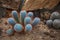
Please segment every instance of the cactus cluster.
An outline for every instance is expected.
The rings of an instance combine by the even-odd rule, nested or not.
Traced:
[[[55,29],[60,29],[60,13],[56,12],[53,12],[50,17],[50,19],[46,21],[46,24],[50,27],[57,28]]]
[[[13,18],[8,18],[8,23],[11,25],[13,25],[12,29],[16,32],[24,32],[22,31],[28,32],[32,31],[32,28],[38,24],[40,23],[40,18],[36,17],[36,18],[33,19],[35,20],[32,20],[33,16],[33,12],[28,12],[28,13],[24,10],[22,10],[19,14],[19,16],[17,12],[18,11],[13,10],[15,11],[12,11],[12,14]],[[10,29],[9,29],[5,32],[9,35],[13,34],[12,33],[12,30]]]

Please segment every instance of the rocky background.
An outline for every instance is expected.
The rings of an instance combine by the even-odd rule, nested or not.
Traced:
[[[23,7],[22,10],[26,10],[27,12],[32,11],[34,14],[35,17],[37,16],[41,18],[41,23],[37,25],[37,27],[32,30],[32,32],[29,32],[29,33],[14,33],[14,35],[11,36],[8,36],[5,34],[5,29],[7,29],[12,26],[7,23],[7,20],[9,17],[11,17],[11,12],[12,10],[17,10],[18,11],[19,9],[18,9],[20,4],[20,0],[0,0],[0,3],[1,5],[0,5],[0,40],[60,40],[60,29],[48,28],[48,26],[44,23],[46,19],[46,20],[49,19],[49,18],[52,12],[57,11],[60,12],[60,0],[26,0],[26,1]],[[2,28],[4,28],[2,29]],[[18,12],[19,13],[19,12]],[[3,30],[4,29],[4,30]],[[2,32],[3,31],[3,32]]]

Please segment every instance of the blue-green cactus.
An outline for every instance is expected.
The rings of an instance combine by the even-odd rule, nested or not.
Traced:
[[[57,12],[53,12],[50,17],[50,19],[54,20],[55,19],[60,19],[60,14]]]
[[[30,32],[28,31],[32,31],[32,25],[31,24],[27,24],[25,27],[25,31]]]
[[[12,18],[8,18],[8,23],[12,25],[15,25],[16,23],[14,19]]]
[[[26,16],[27,12],[24,10],[20,12],[20,22],[23,23],[24,23],[24,20]]]
[[[18,14],[17,11],[12,11],[12,15],[16,21],[17,22],[19,22]]]
[[[37,17],[33,20],[32,25],[32,26],[36,26],[39,22],[40,24],[40,18]]]
[[[57,29],[59,29],[60,27],[60,19],[55,19],[53,22],[53,27]]]
[[[53,23],[53,21],[51,20],[47,20],[46,23],[48,27],[52,27]]]
[[[6,31],[7,35],[12,35],[14,31],[11,29],[9,29]]]
[[[15,24],[14,26],[14,30],[17,32],[21,32],[23,29],[22,25],[20,24]]]
[[[28,16],[30,17],[33,17],[33,12],[28,12]]]
[[[31,18],[30,17],[26,17],[24,20],[24,24],[27,25],[25,24],[30,24],[31,22]]]
[[[12,11],[12,15],[13,15],[14,19],[13,18],[10,18],[8,19],[9,24],[13,25],[14,26],[13,29],[14,31],[16,31],[16,32],[28,31],[28,32],[32,30],[32,26],[36,26],[37,24],[40,23],[40,18],[37,17],[32,21],[32,18],[31,17],[33,17],[33,13],[32,12],[28,12],[28,15],[27,15],[27,12],[24,10],[20,12],[20,18],[18,17],[18,14],[17,11]],[[21,24],[19,24],[19,21]],[[15,20],[17,21],[15,22]],[[18,23],[15,23],[18,22]],[[15,19],[15,20],[14,19]],[[21,24],[22,24],[22,25]],[[23,27],[24,26],[24,27]],[[25,29],[25,30],[24,30]]]

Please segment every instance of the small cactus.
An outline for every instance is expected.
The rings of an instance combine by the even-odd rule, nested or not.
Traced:
[[[8,23],[12,25],[15,25],[16,23],[14,19],[12,18],[8,18]]]
[[[23,29],[22,25],[20,24],[15,24],[14,26],[14,30],[17,32],[21,32]]]
[[[20,18],[18,18],[18,15],[16,11],[12,11],[12,15],[13,15],[14,19],[13,18],[10,18],[8,19],[9,24],[11,24],[12,26],[15,26],[13,28],[14,31],[16,31],[16,32],[24,32],[24,31],[29,32],[32,31],[32,26],[36,26],[37,24],[40,23],[40,18],[37,17],[34,20],[32,18],[33,17],[33,13],[32,12],[28,12],[28,15],[27,15],[27,12],[24,10],[20,12]],[[19,21],[20,21],[20,24]],[[14,20],[14,19],[16,19]],[[15,21],[16,20],[16,22]],[[32,20],[33,20],[33,21]],[[17,22],[18,22],[18,23]],[[8,34],[8,33],[7,34]]]
[[[55,19],[60,19],[60,14],[57,12],[53,12],[50,17],[50,19],[54,20]]]
[[[28,16],[31,17],[33,16],[33,12],[28,12]]]
[[[59,29],[60,27],[60,19],[55,19],[53,22],[53,27],[57,29]]]
[[[24,23],[24,20],[26,16],[27,12],[24,10],[20,12],[20,22],[23,23]]]
[[[36,17],[33,21],[32,26],[34,26],[38,24],[39,22],[40,24],[40,18]]]
[[[31,18],[30,17],[26,17],[24,20],[24,24],[27,25],[25,24],[30,24],[31,22]]]
[[[32,25],[31,24],[27,24],[25,27],[25,31],[30,32],[28,31],[32,31]]]
[[[19,22],[18,14],[17,11],[12,11],[12,15],[16,21],[17,22]]]
[[[13,30],[11,29],[9,29],[6,31],[7,35],[12,35],[13,34]]]
[[[47,26],[51,27],[53,25],[53,21],[51,20],[47,20],[46,22]]]

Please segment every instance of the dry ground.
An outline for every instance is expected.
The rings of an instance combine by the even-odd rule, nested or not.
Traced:
[[[51,28],[49,28],[42,22],[31,31],[33,32],[23,33],[14,33],[14,35],[10,36],[8,36],[4,33],[1,34],[0,36],[0,40],[60,40],[60,30],[56,30]],[[8,18],[2,18],[1,20],[3,21],[0,21],[0,27],[2,27],[4,29],[8,29],[9,28],[9,24],[6,23],[7,19]],[[4,32],[4,30],[2,31]]]

